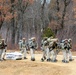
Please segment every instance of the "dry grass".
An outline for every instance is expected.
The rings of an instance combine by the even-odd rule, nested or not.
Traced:
[[[76,75],[76,57],[74,57],[75,60],[67,64],[61,62],[62,58],[62,56],[58,56],[58,58],[57,56],[58,62],[54,63],[52,62],[48,62],[44,61],[46,62],[42,62],[40,61],[41,57],[41,54],[37,54],[40,53],[42,52],[39,51],[37,52],[36,53],[35,57],[36,55],[36,61],[32,62],[31,60],[30,62],[30,54],[27,55],[27,58],[29,59],[23,60],[8,60],[0,62],[0,75]],[[76,55],[76,52],[73,52],[73,55]],[[62,54],[61,52],[60,54]]]

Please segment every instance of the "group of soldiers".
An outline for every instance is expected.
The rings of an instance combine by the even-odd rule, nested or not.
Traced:
[[[37,38],[33,37],[29,39],[28,42],[28,44],[25,38],[23,38],[23,39],[19,41],[19,47],[20,51],[23,55],[24,59],[27,59],[26,54],[28,49],[30,49],[31,59],[31,61],[35,61],[35,50],[36,50],[38,46],[36,40],[36,39]]]
[[[67,63],[70,61],[73,61],[72,56],[72,51],[71,53],[72,45],[72,40],[70,39],[65,39],[60,42],[59,41],[57,38],[53,38],[49,37],[51,38],[44,37],[41,42],[40,45],[41,43],[41,49],[43,53],[42,56],[41,60],[42,62],[46,60],[46,61],[50,61],[55,62],[57,61],[57,56],[60,51],[62,51],[63,55],[63,57],[62,62]],[[37,50],[38,46],[37,41],[36,43],[36,39],[37,38],[33,37],[27,41],[29,42],[27,43],[25,38],[23,38],[23,39],[19,41],[19,48],[22,54],[23,52],[24,56],[24,59],[26,59],[26,55],[28,47],[30,50],[31,56],[31,60],[34,61],[35,61],[35,50]]]
[[[65,39],[60,42],[59,41],[57,38],[55,39],[45,37],[45,39],[44,37],[42,41],[41,42],[41,48],[43,52],[43,57],[42,55],[41,61],[45,61],[43,60],[55,62],[58,60],[56,59],[59,52],[62,51],[63,55],[63,59],[62,62],[67,63],[70,61],[73,61],[72,56],[72,51],[71,53],[72,45],[72,40],[70,39]],[[50,59],[50,57],[51,57],[51,58]]]
[[[72,49],[72,40],[70,39],[65,39],[60,42],[59,41],[57,38],[53,38],[49,37],[51,38],[44,37],[41,42],[40,44],[41,44],[42,55],[41,60],[42,62],[46,60],[46,61],[50,62],[48,61],[57,62],[57,56],[60,51],[62,51],[63,55],[63,57],[62,62],[67,63],[70,61],[73,61],[71,49]],[[26,57],[28,48],[30,51],[31,57],[31,61],[35,61],[35,50],[37,50],[38,46],[37,42],[35,37],[33,37],[31,38],[27,41],[26,38],[24,38],[20,40],[19,41],[19,47],[20,51],[23,55],[23,58],[26,59],[27,59],[27,55]],[[7,46],[4,39],[2,39],[0,45],[0,61],[5,60],[4,57],[5,59],[5,57]]]

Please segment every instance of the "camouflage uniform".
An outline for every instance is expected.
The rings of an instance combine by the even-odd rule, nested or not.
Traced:
[[[56,62],[57,61],[56,57],[57,59],[57,55],[60,51],[60,44],[57,38],[54,38],[53,40],[52,38],[49,44],[50,54],[50,56],[52,56],[51,60],[52,62]]]
[[[51,54],[52,52],[52,62],[56,62],[57,60],[56,61],[57,53],[57,43],[55,42],[53,42],[52,49]]]
[[[28,43],[30,50],[31,56],[31,60],[34,61],[35,61],[35,50],[36,50],[38,46],[36,40],[36,38],[34,37],[29,40],[29,45]]]
[[[5,60],[5,56],[7,48],[7,46],[4,39],[2,39],[2,42],[0,44],[0,60]]]
[[[69,49],[69,61],[70,61],[74,60],[72,58],[72,51],[71,53],[72,47],[72,40],[70,39],[68,39],[69,46],[68,51]]]
[[[42,47],[43,53],[41,60],[41,61],[45,61],[43,60],[47,59],[47,61],[50,61],[49,52],[49,43],[47,39],[48,38],[44,38],[41,43],[42,43]]]
[[[22,46],[22,40],[19,40],[19,49],[21,52]]]
[[[26,58],[27,60],[26,55],[27,51],[26,50],[27,45],[26,40],[24,37],[21,43],[21,52],[23,55],[25,60]]]
[[[44,40],[42,40],[41,43],[41,49],[43,53],[41,60],[42,61],[44,61],[46,58],[46,52],[44,48]]]
[[[66,63],[70,62],[68,60],[68,55],[69,49],[68,51],[69,46],[68,41],[69,40],[65,39],[63,47],[63,58],[62,62]]]

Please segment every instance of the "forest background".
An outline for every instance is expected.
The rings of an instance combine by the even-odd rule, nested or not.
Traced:
[[[16,49],[14,48],[18,49],[18,44],[19,40],[23,38],[24,37],[28,40],[30,38],[34,36],[35,36],[39,45],[40,48],[40,44],[42,37],[46,35],[46,33],[48,37],[49,36],[53,35],[55,37],[59,38],[60,42],[63,39],[70,38],[72,39],[73,49],[74,50],[76,50],[76,37],[75,39],[76,35],[76,0],[0,0],[0,38],[4,38],[6,42],[8,45],[8,49]],[[50,31],[50,35],[49,33]]]

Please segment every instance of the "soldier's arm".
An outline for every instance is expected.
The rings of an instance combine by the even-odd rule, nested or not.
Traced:
[[[38,43],[36,41],[36,51],[38,48]]]

